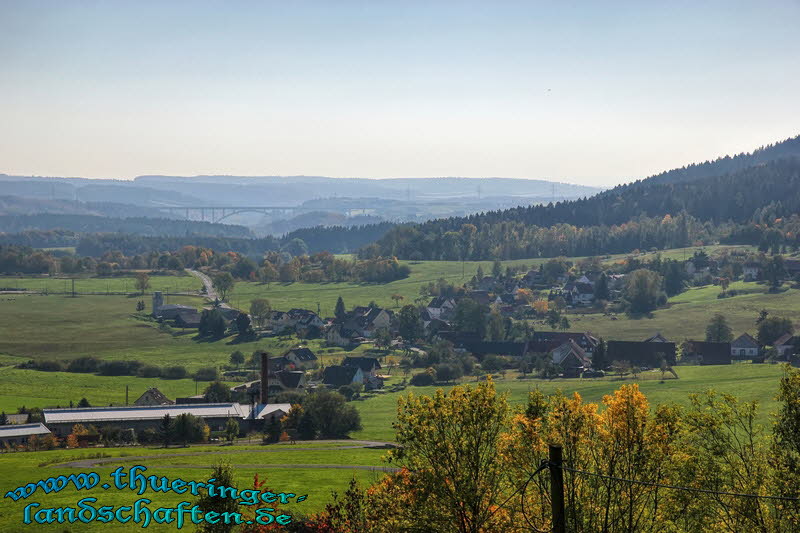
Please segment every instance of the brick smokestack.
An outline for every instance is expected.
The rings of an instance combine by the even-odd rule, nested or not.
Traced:
[[[261,374],[260,397],[260,403],[264,404],[268,404],[268,375],[269,369],[268,356],[267,352],[261,352]]]

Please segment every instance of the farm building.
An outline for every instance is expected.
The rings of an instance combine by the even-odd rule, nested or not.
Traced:
[[[610,361],[627,361],[635,366],[653,368],[659,368],[662,359],[669,365],[676,365],[676,348],[675,343],[669,342],[613,341],[607,341],[607,359]]]
[[[22,424],[6,425],[0,426],[0,445],[7,445],[12,446],[25,444],[31,436],[42,437],[52,432],[42,423],[34,423],[32,424]]]
[[[173,418],[181,414],[188,413],[202,418],[212,431],[223,430],[228,418],[245,419],[250,417],[250,406],[237,403],[216,403],[143,406],[44,409],[45,424],[57,437],[64,437],[71,433],[74,424],[93,425],[99,428],[106,426],[117,427],[123,429],[131,428],[138,432],[148,428],[157,428],[166,414]]]

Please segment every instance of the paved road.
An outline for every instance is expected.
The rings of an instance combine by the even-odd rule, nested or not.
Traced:
[[[190,269],[186,269],[187,272],[201,280],[206,290],[206,294],[205,295],[208,300],[212,302],[216,301],[218,297],[214,288],[213,283],[210,277],[203,273],[199,271]],[[220,301],[220,307],[225,308],[231,308],[228,304]]]
[[[278,447],[266,447],[262,449],[235,449],[227,450],[222,447],[219,451],[187,452],[164,454],[83,459],[51,465],[51,466],[77,468],[85,469],[108,464],[115,464],[134,461],[140,462],[149,459],[165,459],[171,457],[186,457],[243,453],[295,452],[304,451],[333,451],[345,449],[383,449],[395,447],[393,443],[377,441],[323,441],[327,442],[347,442],[347,445],[335,447],[299,447],[282,445]],[[251,464],[249,465],[233,465],[242,467],[275,468],[315,468],[338,469],[358,469],[377,470],[390,472],[397,471],[397,468],[363,465],[303,464]],[[186,465],[176,465],[180,468],[209,468],[210,464]]]

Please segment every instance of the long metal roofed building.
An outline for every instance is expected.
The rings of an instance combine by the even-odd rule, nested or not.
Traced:
[[[223,403],[140,406],[43,409],[45,424],[56,435],[62,437],[68,435],[75,424],[102,426],[114,426],[139,430],[156,426],[167,414],[173,418],[181,414],[188,413],[198,417],[202,417],[212,430],[222,429],[228,418],[247,419],[250,415],[250,406],[233,402]]]

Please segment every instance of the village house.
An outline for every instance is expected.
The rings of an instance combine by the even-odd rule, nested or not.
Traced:
[[[377,375],[377,370],[381,370],[381,365],[377,358],[369,357],[351,357],[347,356],[342,362],[342,366],[354,366],[359,367],[364,375]]]
[[[456,306],[456,302],[453,298],[444,296],[438,296],[431,300],[425,309],[429,314],[432,319],[445,319],[450,317]]]
[[[548,353],[553,349],[571,340],[573,340],[586,354],[591,355],[600,342],[598,338],[587,332],[581,333],[577,332],[535,331],[531,339],[529,345],[529,351],[536,353]]]
[[[583,371],[591,368],[591,360],[587,357],[586,352],[573,340],[571,339],[555,348],[548,353],[552,361],[555,366],[559,367],[565,377],[579,377]]]
[[[643,342],[670,342],[659,332],[658,332],[654,335],[644,340]]]
[[[675,343],[671,342],[614,341],[608,341],[607,346],[606,359],[609,361],[629,361],[632,365],[644,368],[659,368],[662,361],[671,367],[677,363]]]
[[[358,332],[345,326],[344,324],[338,323],[330,326],[326,332],[325,338],[328,343],[343,347],[347,347],[359,344],[365,339],[358,334]]]
[[[761,278],[761,266],[759,262],[753,261],[747,261],[743,267],[743,277],[744,281],[755,281]]]
[[[759,346],[757,340],[747,333],[744,333],[731,343],[731,356],[735,358],[753,358],[758,356],[759,352]]]
[[[31,437],[35,437],[40,438],[50,434],[51,432],[43,423],[33,423],[31,424],[22,424],[4,425],[0,426],[0,446],[16,446],[26,444]]]
[[[724,365],[731,364],[731,343],[721,342],[689,341],[687,345],[688,350],[682,354],[684,358],[696,358],[697,362],[702,365]]]
[[[499,305],[503,303],[500,298],[492,294],[485,290],[473,290],[468,293],[467,297],[473,300],[479,304],[488,306],[490,305],[497,304]]]
[[[182,309],[177,312],[174,321],[175,326],[181,328],[197,329],[200,325],[201,314],[195,309],[186,310]]]
[[[306,347],[299,346],[291,349],[284,353],[282,357],[283,357],[290,361],[297,367],[311,366],[317,359],[317,358],[313,351]]]
[[[348,366],[332,365],[324,369],[323,374],[323,384],[332,388],[338,388],[345,385],[359,384],[364,382],[364,374],[360,367],[356,366]]]
[[[341,364],[344,366],[357,367],[361,369],[363,376],[363,381],[366,390],[370,390],[383,388],[383,379],[379,376],[378,372],[381,368],[380,362],[376,358],[368,357],[346,357]]]
[[[786,333],[777,339],[773,344],[774,347],[778,356],[783,359],[788,360],[794,355],[800,353],[800,336],[795,336],[790,333]]]
[[[146,390],[133,404],[137,406],[149,406],[170,405],[174,405],[175,402],[166,397],[159,389],[152,387]]]
[[[580,305],[587,306],[592,304],[594,300],[594,289],[592,284],[577,281],[575,282],[568,282],[562,289],[562,294],[568,302],[570,302],[574,305]]]
[[[346,330],[350,332],[354,332],[358,337],[371,338],[381,329],[391,330],[393,315],[393,311],[377,307],[369,307],[359,306],[350,311],[342,322],[344,326],[340,334]]]

